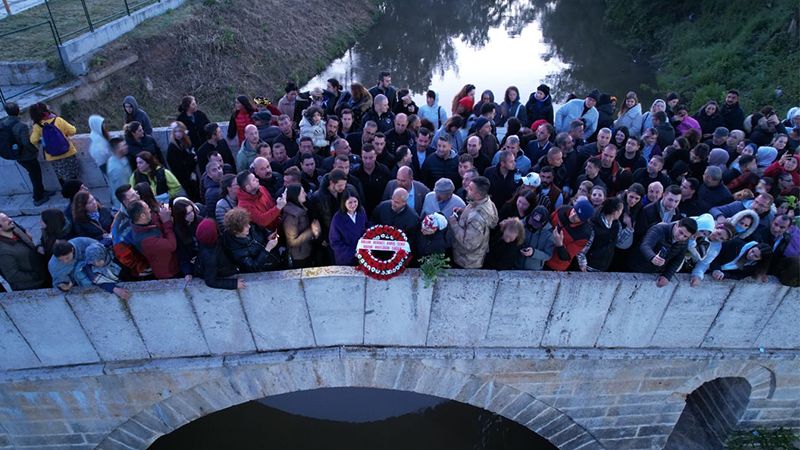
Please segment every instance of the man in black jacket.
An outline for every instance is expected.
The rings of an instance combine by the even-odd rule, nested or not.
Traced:
[[[387,98],[390,109],[393,109],[397,100],[397,94],[395,88],[391,84],[391,73],[387,71],[382,71],[379,75],[377,85],[369,89],[369,93],[372,95],[373,99],[379,95],[383,95]]]
[[[697,222],[691,218],[684,218],[676,222],[656,224],[649,229],[638,249],[629,261],[630,270],[642,273],[655,273],[659,274],[656,285],[660,287],[666,286],[679,268],[686,252],[688,239],[697,232]]]
[[[30,131],[27,125],[19,120],[20,109],[17,103],[13,102],[7,102],[4,107],[7,117],[0,122],[0,133],[8,133],[9,138],[9,142],[5,143],[0,143],[0,145],[7,144],[12,148],[6,149],[0,149],[4,151],[8,150],[8,155],[27,171],[33,188],[33,198],[35,206],[40,206],[49,200],[49,196],[45,191],[43,186],[41,169],[38,159],[38,149],[30,141]]]
[[[734,89],[730,89],[727,93],[724,101],[720,109],[720,111],[725,123],[725,127],[729,130],[742,130],[745,116],[743,111],[739,104],[739,95],[738,91]]]
[[[493,203],[501,206],[513,196],[518,184],[515,178],[516,172],[516,161],[514,156],[510,151],[504,150],[500,151],[499,163],[495,166],[486,169],[485,177],[490,181],[490,188],[489,193]]]
[[[669,223],[684,217],[678,208],[682,195],[681,188],[676,185],[671,185],[666,188],[660,201],[649,204],[643,208],[639,218],[636,223],[635,228],[635,242],[641,242],[641,240],[652,226],[659,223]]]
[[[458,159],[451,152],[451,145],[448,133],[441,133],[436,143],[436,152],[427,157],[422,167],[421,180],[429,189],[432,189],[436,181],[441,178],[448,178],[458,186],[461,180],[458,174]]]
[[[381,202],[375,209],[372,214],[371,219],[372,223],[377,224],[393,226],[405,232],[408,238],[412,242],[416,240],[416,233],[419,222],[419,216],[413,208],[408,207],[408,201],[409,193],[403,188],[396,188],[392,194],[391,199]]]

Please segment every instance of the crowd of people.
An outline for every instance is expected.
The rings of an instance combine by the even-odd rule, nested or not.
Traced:
[[[236,274],[325,265],[355,266],[357,242],[370,225],[392,225],[408,235],[415,265],[424,256],[444,254],[455,268],[650,273],[659,287],[667,285],[677,272],[689,272],[692,286],[712,280],[778,277],[784,284],[799,285],[800,233],[798,222],[800,183],[800,107],[791,108],[784,120],[771,105],[746,115],[733,88],[692,114],[674,92],[644,109],[633,91],[619,99],[596,90],[554,109],[549,86],[542,84],[525,100],[515,86],[508,87],[500,100],[488,89],[476,97],[476,87],[467,83],[446,107],[428,90],[425,105],[416,105],[408,89],[395,89],[389,72],[382,72],[373,88],[354,82],[347,90],[335,79],[306,93],[290,82],[278,102],[237,96],[226,132],[207,118],[192,95],[181,99],[165,153],[157,144],[148,115],[132,96],[124,98],[124,135],[111,137],[104,117],[90,117],[90,154],[105,176],[114,199],[103,205],[83,183],[72,137],[76,129],[42,103],[30,107],[31,126],[20,119],[19,106],[7,102],[2,156],[16,160],[30,175],[36,205],[47,200],[38,159],[40,150],[57,175],[69,204],[65,209],[45,209],[41,214],[42,238],[37,242],[7,215],[0,212],[0,267],[6,291],[95,285],[124,299],[131,294],[117,283],[133,280],[201,277],[211,288],[240,289],[246,285]]]

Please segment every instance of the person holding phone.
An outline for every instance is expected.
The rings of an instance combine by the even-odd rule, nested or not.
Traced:
[[[280,269],[281,260],[277,252],[272,252],[277,248],[279,236],[277,232],[266,235],[260,227],[252,226],[249,212],[243,208],[237,207],[227,212],[224,217],[225,233],[225,249],[242,272],[260,272]]]
[[[553,213],[551,219],[553,230],[552,234],[554,246],[553,256],[544,264],[550,269],[556,271],[567,271],[573,259],[586,245],[591,234],[591,228],[588,222],[594,213],[594,208],[588,199],[584,198],[576,202],[574,206],[563,206]]]
[[[680,267],[688,246],[688,239],[698,231],[698,225],[694,218],[683,218],[678,221],[667,223],[658,223],[649,228],[637,252],[629,260],[630,271],[644,273],[655,273],[659,275],[656,283],[658,287],[665,287]]]

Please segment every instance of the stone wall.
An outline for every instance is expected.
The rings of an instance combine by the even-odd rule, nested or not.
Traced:
[[[65,295],[55,289],[10,293],[0,297],[0,370],[145,359],[216,355],[342,345],[447,347],[758,349],[797,349],[800,345],[800,290],[773,283],[732,282],[707,282],[693,289],[680,274],[668,287],[657,289],[652,276],[637,274],[467,271],[451,270],[433,286],[426,288],[416,269],[389,281],[374,281],[352,268],[330,267],[245,275],[248,287],[242,291],[210,290],[198,279],[186,284],[181,280],[128,283],[134,296],[126,302],[93,288],[74,289]]]
[[[660,290],[649,276],[629,274],[536,273],[453,270],[427,289],[415,269],[385,283],[369,279],[353,269],[338,267],[246,275],[247,288],[238,292],[207,289],[200,280],[175,280],[129,284],[134,296],[126,302],[93,289],[75,290],[65,295],[49,289],[0,295],[0,448],[144,449],[159,436],[197,418],[232,405],[274,394],[325,387],[354,386],[407,390],[466,402],[509,417],[542,435],[562,449],[662,448],[683,410],[687,397],[706,382],[725,377],[743,380],[752,391],[740,426],[800,426],[800,371],[798,322],[800,309],[799,291],[775,284],[710,282],[692,290],[684,277]]]
[[[180,6],[184,0],[159,0],[158,2],[138,10],[97,28],[92,32],[85,33],[60,45],[59,50],[68,71],[74,75],[85,75],[88,70],[88,62],[86,58],[98,49],[134,29],[136,25],[150,18],[155,17]]]
[[[45,60],[25,60],[23,61],[0,61],[0,86],[29,85],[49,82],[56,77],[49,69]]]

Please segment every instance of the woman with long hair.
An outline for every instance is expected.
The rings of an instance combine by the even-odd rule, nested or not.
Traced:
[[[518,190],[516,194],[504,204],[501,207],[498,215],[500,221],[512,217],[523,219],[538,205],[539,195],[533,190]]]
[[[177,121],[183,123],[187,129],[188,135],[194,148],[199,149],[202,144],[205,143],[208,138],[205,133],[205,126],[210,123],[209,119],[205,113],[198,109],[198,105],[195,96],[188,95],[183,97],[180,104],[177,109],[179,113],[177,117]]]
[[[127,156],[129,163],[132,168],[136,166],[136,156],[142,152],[148,152],[152,155],[163,165],[164,161],[160,148],[155,140],[152,136],[146,134],[144,129],[141,123],[137,121],[133,121],[125,125],[124,132],[124,139],[128,146],[128,151]]]
[[[49,261],[50,256],[52,256],[52,248],[57,240],[69,240],[72,236],[72,229],[71,225],[67,220],[62,210],[57,208],[52,208],[42,211],[40,216],[41,220],[41,233],[40,242],[36,250],[41,254],[45,256],[45,261]]]
[[[581,271],[586,272],[608,271],[617,249],[628,249],[633,243],[633,228],[626,225],[621,224],[619,220],[624,210],[623,201],[616,197],[611,197],[603,201],[596,214],[588,221],[593,230],[586,245],[577,255],[578,265]]]
[[[252,104],[250,100],[247,96],[241,95],[236,98],[234,105],[234,109],[229,122],[227,134],[227,138],[231,140],[236,137],[240,145],[244,141],[244,130],[247,125],[254,124],[254,122],[251,116],[256,112],[256,108]]]
[[[81,170],[77,155],[77,150],[74,144],[69,138],[76,134],[76,128],[65,120],[53,113],[45,103],[35,103],[29,107],[29,112],[33,125],[31,129],[30,141],[34,146],[39,146],[41,141],[41,147],[44,151],[45,160],[50,162],[62,187],[66,181],[81,178]],[[56,129],[52,132],[44,132],[45,127],[52,123]],[[51,138],[53,142],[45,142]]]
[[[161,203],[168,203],[170,199],[173,199],[181,195],[184,191],[181,185],[172,172],[162,166],[153,155],[146,151],[140,153],[136,158],[136,170],[132,173],[129,183],[134,186],[139,183],[147,181],[155,195],[155,198]]]
[[[200,201],[197,165],[197,156],[188,132],[186,125],[179,121],[171,123],[170,127],[169,144],[167,152],[167,160],[171,171],[186,191],[188,197],[194,201]]]
[[[350,85],[350,98],[346,106],[353,111],[353,118],[355,126],[360,129],[363,115],[371,109],[373,105],[373,100],[372,96],[366,88],[361,83],[355,82]]]
[[[630,136],[633,136],[639,138],[642,133],[642,123],[644,119],[642,111],[636,92],[630,91],[626,95],[614,124],[615,129],[625,126],[629,131]]]
[[[226,174],[221,178],[220,185],[221,191],[220,198],[217,202],[212,214],[211,205],[206,205],[206,216],[215,219],[220,233],[224,233],[224,215],[230,210],[237,206],[238,202],[238,193],[239,187],[236,181],[236,175],[232,174]]]
[[[451,115],[461,114],[465,111],[459,111],[459,105],[462,100],[466,98],[472,99],[468,108],[464,107],[461,108],[466,109],[468,114],[472,112],[472,108],[474,105],[474,99],[476,87],[472,84],[465,84],[461,89],[454,97],[452,102],[451,111]]]
[[[515,86],[509,86],[506,90],[504,96],[504,100],[500,105],[498,113],[498,118],[495,123],[499,127],[505,126],[509,118],[517,118],[522,123],[527,123],[527,112],[525,106],[521,103],[519,89]]]
[[[313,255],[314,241],[320,236],[321,228],[317,220],[312,221],[309,216],[309,212],[306,206],[307,196],[304,188],[300,185],[289,185],[286,189],[286,205],[282,211],[282,226],[287,248],[291,259],[291,268],[299,268],[310,267],[313,262]]]
[[[73,197],[71,209],[72,217],[72,231],[74,236],[79,237],[88,237],[106,243],[110,245],[111,231],[111,227],[113,220],[113,216],[109,208],[103,207],[94,197],[91,193],[84,191],[80,191]]]
[[[194,262],[198,253],[198,243],[196,237],[196,233],[197,227],[200,221],[199,213],[199,209],[191,200],[184,198],[179,198],[174,201],[171,209],[173,222],[173,230],[175,234],[180,267],[183,274],[190,280],[194,271]]]
[[[162,204],[157,200],[155,195],[152,190],[149,182],[142,182],[138,183],[132,187],[135,192],[139,195],[141,201],[143,201],[147,204],[150,209],[152,214],[156,215],[160,209]]]

